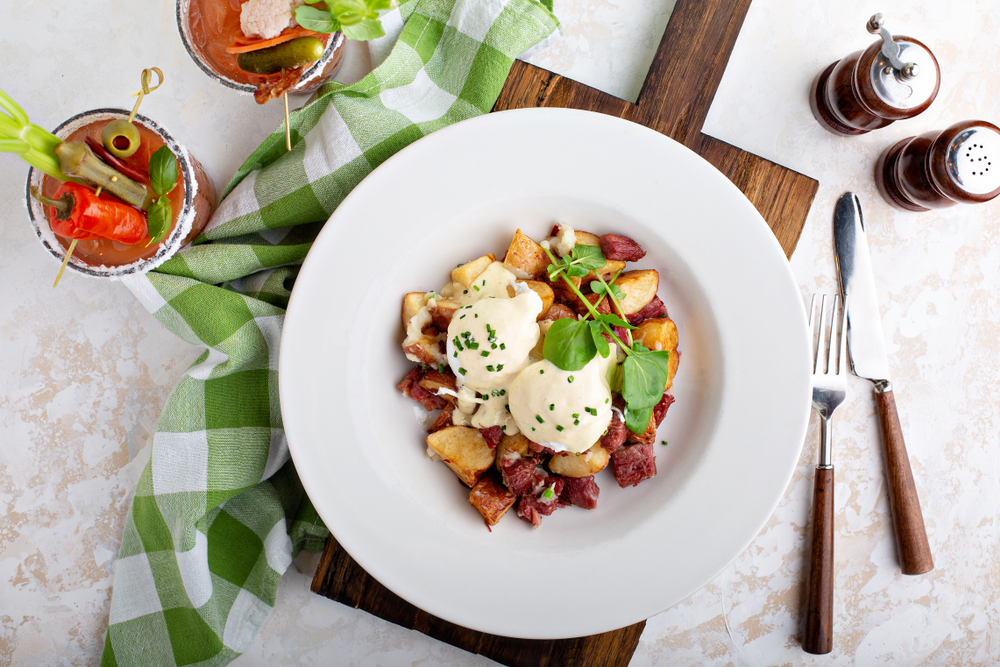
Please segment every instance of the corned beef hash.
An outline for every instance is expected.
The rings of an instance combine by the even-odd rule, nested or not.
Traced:
[[[656,431],[674,398],[669,392],[679,363],[677,329],[657,293],[660,277],[655,269],[626,270],[626,263],[640,260],[646,253],[633,239],[615,234],[593,235],[559,223],[540,245],[517,229],[503,259],[487,255],[453,268],[450,282],[437,291],[407,293],[402,301],[403,353],[416,364],[399,385],[399,389],[430,412],[440,411],[427,429],[428,457],[444,462],[471,491],[469,499],[490,527],[515,505],[517,515],[538,528],[542,516],[569,505],[595,510],[600,491],[595,476],[611,464],[614,478],[623,489],[655,476]]]

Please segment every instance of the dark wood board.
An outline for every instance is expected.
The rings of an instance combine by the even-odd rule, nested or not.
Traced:
[[[494,111],[530,107],[559,107],[584,109],[616,116],[651,127],[695,151],[726,175],[753,203],[772,230],[788,258],[794,251],[819,184],[813,179],[702,133],[702,127],[749,7],[750,0],[678,0],[637,101],[633,104],[522,61],[516,61],[495,105]],[[591,637],[548,641],[505,638],[473,631],[432,616],[395,595],[363,570],[331,535],[313,580],[312,590],[317,593],[511,667],[624,667],[631,661],[645,622]]]

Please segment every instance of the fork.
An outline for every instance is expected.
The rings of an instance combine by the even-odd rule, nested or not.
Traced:
[[[820,418],[820,461],[815,470],[812,510],[812,531],[803,646],[806,653],[825,654],[832,650],[834,560],[833,555],[834,493],[834,467],[832,461],[832,414],[845,399],[847,391],[846,360],[846,335],[847,329],[846,302],[838,309],[839,296],[834,295],[829,309],[827,295],[813,295],[810,303],[809,320],[810,331],[816,340],[816,351],[813,363],[812,383],[813,387],[812,404]],[[818,328],[815,322],[818,298],[819,312]]]

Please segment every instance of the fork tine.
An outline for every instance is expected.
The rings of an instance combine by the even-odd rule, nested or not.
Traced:
[[[816,336],[815,319],[817,300],[817,294],[813,294],[810,301],[808,323],[811,341],[818,341],[815,345],[815,350],[812,355],[812,366],[811,370],[814,374],[818,366],[818,356],[822,341],[822,335]]]
[[[817,350],[817,359],[816,372],[825,374],[829,372],[830,364],[830,357],[829,350],[831,349],[833,342],[831,337],[828,348],[827,339],[827,321],[829,312],[827,309],[827,295],[823,294],[821,303],[819,334],[819,342]],[[820,361],[821,357],[825,363],[820,367]]]

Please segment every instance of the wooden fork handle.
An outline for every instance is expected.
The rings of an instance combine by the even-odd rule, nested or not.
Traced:
[[[902,574],[915,575],[928,572],[934,567],[919,500],[914,482],[891,387],[887,387],[882,390],[876,385],[875,399],[881,425],[889,499]]]
[[[833,627],[834,535],[834,468],[830,467],[816,467],[812,511],[812,527],[803,640],[803,649],[810,654],[826,654],[832,650]]]

